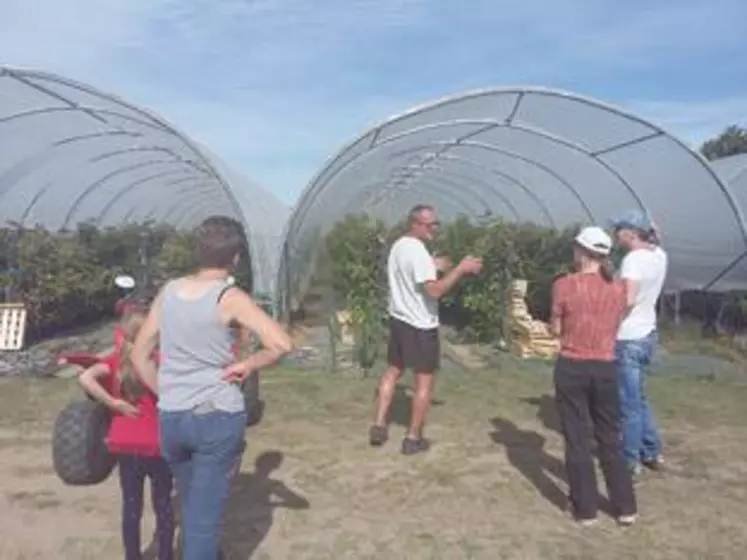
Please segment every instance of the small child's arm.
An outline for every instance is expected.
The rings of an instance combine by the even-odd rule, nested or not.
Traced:
[[[78,377],[78,381],[86,393],[99,402],[103,404],[112,410],[130,416],[135,416],[139,414],[139,410],[132,404],[124,400],[113,397],[103,386],[100,382],[101,378],[111,374],[110,370],[107,364],[100,362],[87,369]]]

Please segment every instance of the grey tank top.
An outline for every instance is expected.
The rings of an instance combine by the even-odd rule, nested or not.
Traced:
[[[208,403],[217,409],[229,412],[239,412],[244,410],[244,399],[237,384],[225,382],[221,378],[224,367],[234,362],[233,346],[236,340],[234,331],[221,321],[218,306],[219,298],[227,287],[227,283],[219,281],[209,287],[203,295],[194,299],[183,298],[176,292],[180,280],[173,280],[165,286],[162,306],[160,332],[160,348],[161,360],[158,377],[158,408],[165,411],[182,411],[192,409]]]

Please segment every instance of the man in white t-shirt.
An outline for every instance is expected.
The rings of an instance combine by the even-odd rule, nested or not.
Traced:
[[[423,427],[431,399],[434,373],[440,368],[440,358],[438,302],[464,275],[477,274],[482,270],[482,260],[468,255],[452,270],[447,258],[433,258],[424,243],[432,240],[439,226],[433,206],[417,205],[408,214],[409,231],[392,245],[387,262],[390,327],[388,354],[389,367],[380,381],[376,406],[374,423],[369,432],[370,445],[380,446],[388,439],[387,419],[397,383],[407,368],[414,372],[414,390],[410,426],[402,445],[402,453],[409,455],[427,450],[429,445],[423,434]],[[438,271],[445,273],[438,279]]]
[[[616,347],[616,360],[618,367],[622,424],[621,429],[625,456],[629,467],[635,475],[639,473],[642,465],[655,470],[663,467],[660,437],[645,390],[646,371],[651,362],[658,340],[656,306],[667,274],[668,258],[664,250],[660,247],[655,226],[646,212],[632,211],[612,221],[618,243],[626,252],[621,265],[620,275],[628,282],[628,312],[619,329]]]

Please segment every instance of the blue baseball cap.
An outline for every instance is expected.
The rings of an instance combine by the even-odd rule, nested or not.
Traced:
[[[632,229],[641,231],[646,233],[650,232],[654,229],[652,220],[648,213],[637,209],[628,211],[610,220],[610,227],[616,230],[619,229]]]

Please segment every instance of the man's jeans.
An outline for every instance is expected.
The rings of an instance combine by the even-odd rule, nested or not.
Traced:
[[[230,484],[243,451],[246,412],[231,413],[204,406],[188,411],[161,411],[159,415],[162,453],[173,473],[180,500],[181,510],[182,560],[216,560],[219,556],[221,526]]]
[[[655,348],[658,344],[658,333],[654,331],[642,339],[632,340],[618,340],[616,346],[616,359],[618,372],[621,412],[621,430],[624,454],[630,469],[636,468],[643,461],[657,460],[661,452],[661,442],[645,390],[646,370],[651,363]]]

